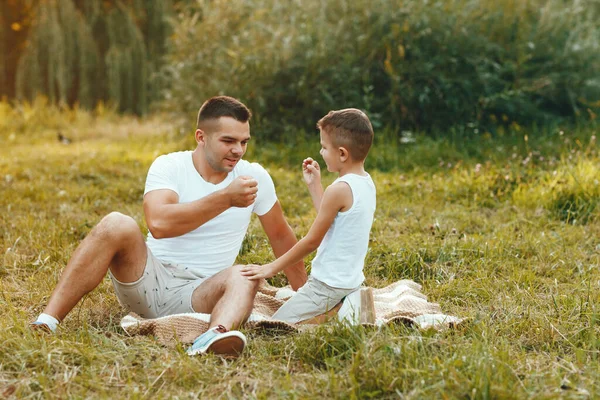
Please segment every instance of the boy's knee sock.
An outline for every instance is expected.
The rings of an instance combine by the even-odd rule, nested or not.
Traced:
[[[52,332],[56,332],[55,331],[59,323],[57,319],[52,316],[48,314],[43,313],[41,314],[40,314],[35,322],[36,323],[42,323],[48,326]]]

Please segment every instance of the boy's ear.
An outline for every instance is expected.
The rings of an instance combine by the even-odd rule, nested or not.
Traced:
[[[349,158],[349,154],[348,150],[344,147],[339,147],[339,152],[340,160],[343,162],[347,161]]]

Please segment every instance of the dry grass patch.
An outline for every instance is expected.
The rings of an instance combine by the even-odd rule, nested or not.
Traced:
[[[366,267],[367,283],[380,287],[398,279],[413,279],[422,284],[431,301],[439,302],[445,312],[472,319],[462,330],[438,332],[389,327],[376,331],[332,325],[296,335],[274,336],[252,335],[244,357],[229,363],[214,357],[189,358],[181,345],[173,349],[161,347],[150,337],[127,337],[117,325],[124,312],[117,303],[108,278],[68,316],[57,335],[34,336],[26,324],[40,312],[75,246],[105,214],[116,209],[134,217],[145,231],[141,202],[146,171],[156,154],[189,147],[192,141],[168,127],[155,126],[155,119],[142,121],[105,117],[75,119],[72,129],[84,132],[68,145],[58,142],[56,135],[62,116],[52,115],[58,121],[42,135],[43,140],[31,140],[35,127],[26,122],[19,125],[22,133],[0,149],[0,262],[0,340],[0,393],[17,397],[74,398],[372,398],[583,398],[600,396],[598,358],[600,351],[600,224],[597,207],[584,223],[555,217],[552,182],[571,177],[569,191],[581,184],[597,203],[597,152],[584,152],[556,164],[523,165],[526,154],[514,165],[510,154],[496,161],[466,159],[459,167],[436,166],[399,170],[396,166],[372,171],[378,190],[378,205]],[[306,234],[314,214],[295,159],[313,153],[312,144],[290,150],[276,145],[265,145],[265,165],[273,176],[286,214],[298,235]],[[239,262],[266,262],[273,258],[257,220],[252,221]],[[404,165],[418,165],[417,153],[401,148]],[[248,157],[253,160],[263,160],[258,139]],[[390,157],[389,149],[375,148],[372,157]],[[0,136],[6,140],[13,133],[8,124],[5,120]],[[510,185],[503,177],[508,168],[514,174]],[[443,146],[430,158],[443,158]],[[272,283],[283,284],[283,277],[275,277]]]

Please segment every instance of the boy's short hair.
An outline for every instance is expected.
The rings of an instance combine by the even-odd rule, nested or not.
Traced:
[[[361,161],[365,159],[372,144],[374,134],[371,122],[365,113],[357,109],[351,108],[334,111],[331,111],[317,122],[317,127],[322,131],[328,134],[336,146],[345,147],[349,152],[352,159],[356,161]]]
[[[200,125],[202,121],[213,119],[217,119],[221,117],[230,117],[240,122],[245,122],[249,121],[252,115],[251,111],[242,103],[237,99],[227,96],[216,96],[209,99],[203,103],[198,112],[197,125],[198,129],[200,129]]]

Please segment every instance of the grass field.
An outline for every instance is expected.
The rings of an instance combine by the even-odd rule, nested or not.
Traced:
[[[376,145],[369,162],[378,190],[378,205],[366,267],[367,285],[381,286],[402,278],[421,282],[430,301],[439,302],[445,313],[471,319],[461,330],[439,332],[390,327],[374,332],[334,325],[291,336],[252,336],[243,358],[229,363],[213,356],[189,358],[182,347],[168,350],[149,337],[127,337],[117,324],[123,315],[107,279],[68,315],[56,336],[40,336],[29,331],[27,324],[42,310],[71,252],[102,216],[114,210],[133,216],[145,232],[141,203],[146,170],[156,155],[193,146],[192,133],[155,118],[142,121],[111,116],[95,117],[80,112],[41,116],[26,108],[17,113],[0,106],[0,194],[0,247],[3,255],[0,273],[0,396],[22,398],[322,398],[592,398],[600,396],[600,165],[595,128],[552,130],[536,136],[521,129],[493,139],[483,135],[468,141],[429,139],[416,135],[401,143],[387,138]],[[292,146],[261,143],[257,137],[246,158],[262,162],[272,174],[288,220],[299,236],[306,232],[315,214],[302,182],[298,159],[317,155],[318,144],[299,141]],[[266,262],[273,257],[257,220],[253,220],[239,262]],[[56,138],[59,131],[74,141],[63,145]],[[285,283],[277,276],[272,283]]]

